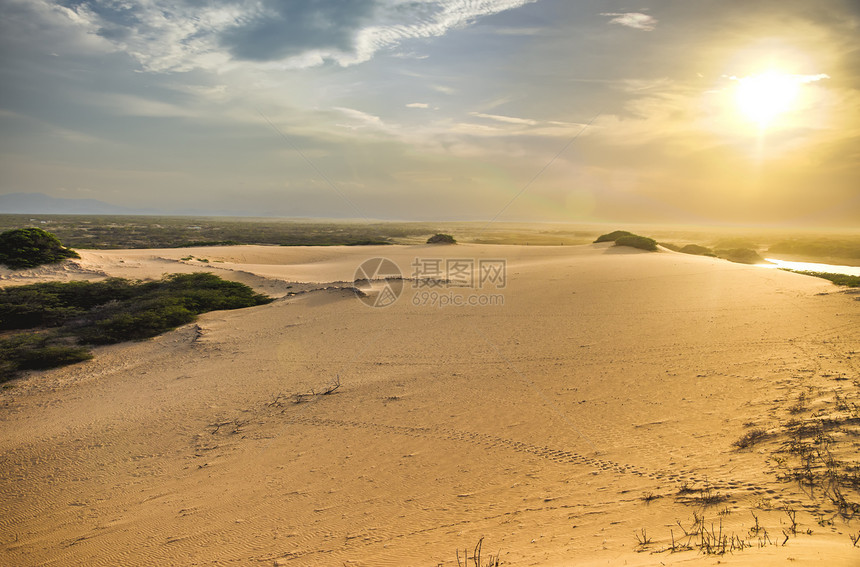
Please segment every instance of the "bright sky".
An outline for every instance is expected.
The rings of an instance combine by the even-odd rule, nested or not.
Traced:
[[[490,220],[512,201],[499,220],[775,223],[858,227],[860,217],[860,4],[851,0],[796,1],[641,0],[636,3],[588,0],[0,0],[0,194],[30,192],[178,212],[385,219]]]

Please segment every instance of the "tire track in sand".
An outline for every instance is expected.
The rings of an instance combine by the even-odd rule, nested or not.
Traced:
[[[588,466],[605,472],[635,476],[656,481],[680,482],[685,484],[706,486],[714,490],[746,490],[752,492],[760,492],[766,490],[757,484],[734,480],[724,483],[716,482],[692,471],[679,468],[672,471],[648,470],[638,466],[587,455],[578,452],[541,445],[536,445],[493,435],[439,427],[421,427],[383,424],[350,420],[343,420],[300,415],[289,420],[292,423],[320,427],[367,429],[390,434],[419,438],[462,442],[492,450],[504,449],[535,456],[560,465]]]

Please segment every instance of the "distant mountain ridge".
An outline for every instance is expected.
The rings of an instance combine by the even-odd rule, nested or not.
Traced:
[[[57,198],[41,193],[11,193],[0,196],[0,214],[89,214],[136,215],[157,214],[158,211],[147,209],[141,209],[119,206],[92,199]]]

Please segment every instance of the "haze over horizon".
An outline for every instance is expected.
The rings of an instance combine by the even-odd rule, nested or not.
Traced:
[[[647,0],[635,5],[612,1],[514,0],[377,0],[284,2],[235,0],[120,3],[107,0],[0,0],[0,194],[41,193],[63,199],[93,199],[124,207],[170,211],[233,211],[236,215],[421,220],[480,220],[520,221],[722,223],[860,227],[860,5],[847,0],[730,3],[708,0],[687,3]]]

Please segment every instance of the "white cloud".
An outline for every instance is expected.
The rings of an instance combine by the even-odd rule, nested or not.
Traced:
[[[432,85],[431,88],[436,91],[441,93],[450,95],[456,93],[456,89],[443,85]]]
[[[829,75],[821,73],[822,74],[810,75],[793,75],[799,82],[806,83],[818,81],[824,79],[829,79],[830,77]]]
[[[336,107],[333,109],[340,112],[352,120],[349,124],[337,124],[340,126],[351,130],[362,129],[369,129],[389,133],[395,129],[386,124],[380,117],[355,109],[344,107]]]
[[[512,124],[533,126],[538,124],[538,122],[534,120],[515,117],[480,113],[473,112],[472,115],[481,118]]]
[[[638,12],[628,12],[624,13],[602,13],[599,15],[612,18],[609,23],[617,24],[644,31],[653,31],[656,27],[658,20],[649,15]]]
[[[809,75],[789,74],[783,76],[792,82],[805,84],[831,78],[828,74],[820,73],[819,74]],[[738,77],[733,75],[728,77],[731,81],[743,81],[748,79],[751,77]]]
[[[430,106],[426,103],[415,102],[413,103],[406,104],[406,107],[411,108],[426,109]]]
[[[661,77],[663,78],[651,79],[623,79],[619,81],[619,88],[624,91],[634,93],[639,93],[644,91],[659,90],[664,90],[673,86],[673,82],[668,77]]]

